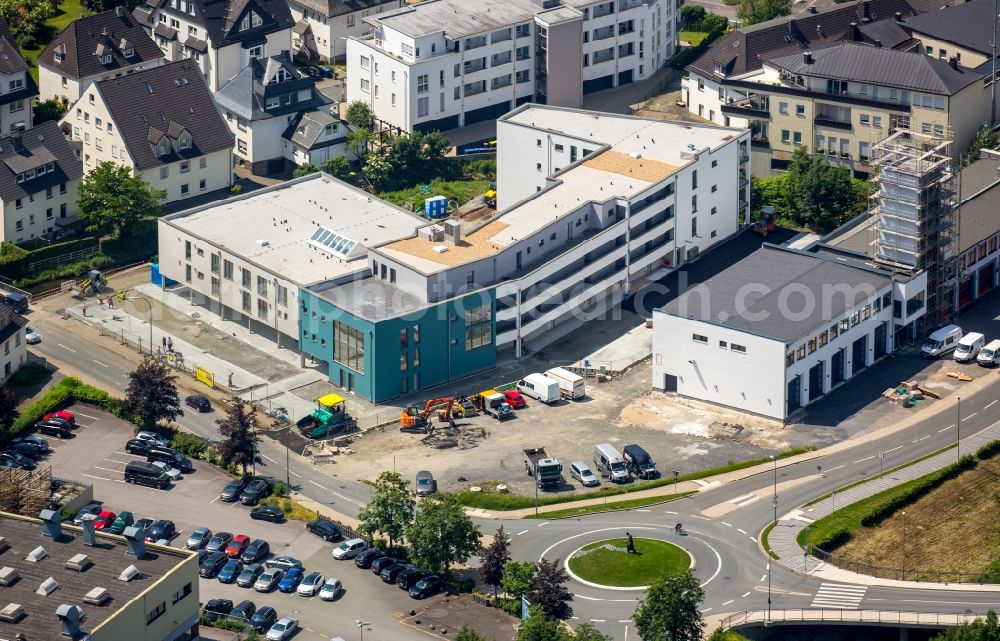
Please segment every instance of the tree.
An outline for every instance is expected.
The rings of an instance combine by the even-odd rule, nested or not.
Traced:
[[[293,171],[292,178],[297,178],[319,172],[320,168],[311,163],[307,162],[296,167]]]
[[[415,565],[435,574],[444,575],[452,563],[464,563],[480,549],[479,530],[454,496],[444,495],[421,503],[421,508],[407,532],[407,537],[410,544],[410,559]]]
[[[488,641],[487,638],[480,634],[470,627],[464,624],[458,631],[455,637],[455,641]]]
[[[574,641],[560,620],[547,617],[541,607],[531,606],[529,618],[521,623],[516,637],[517,641]]]
[[[853,208],[856,204],[850,169],[828,165],[820,154],[809,154],[805,147],[798,147],[793,154],[787,173],[789,201],[795,205],[795,221],[821,232],[832,230],[853,214]]]
[[[721,627],[717,627],[707,638],[706,641],[750,641],[749,638],[733,630],[725,630]]]
[[[569,579],[568,575],[557,559],[554,563],[542,558],[537,564],[533,582],[532,589],[526,597],[531,605],[540,607],[547,616],[558,619],[564,619],[572,615],[572,609],[568,602],[573,601],[573,596],[566,587],[566,583]]]
[[[979,160],[982,149],[995,149],[998,142],[998,132],[987,126],[983,126],[976,134],[972,142],[968,151],[964,156],[963,166]]]
[[[777,17],[789,15],[791,11],[792,4],[791,0],[740,0],[737,10],[737,16],[742,26],[747,26],[772,19]]]
[[[79,218],[84,222],[87,231],[110,233],[116,237],[129,237],[135,232],[139,222],[146,217],[157,217],[161,210],[161,192],[150,187],[141,177],[134,175],[131,168],[110,161],[106,161],[99,164],[81,180],[78,189],[77,205]]]
[[[255,430],[256,420],[256,408],[239,397],[235,397],[228,410],[225,418],[216,420],[219,432],[224,440],[218,444],[217,451],[222,461],[228,465],[236,465],[241,467],[243,476],[247,475],[249,467],[262,461],[258,452],[259,436]]]
[[[55,5],[48,0],[0,0],[0,14],[7,22],[18,43],[33,43],[41,37],[46,28],[46,22],[55,16]]]
[[[345,155],[338,155],[328,160],[324,166],[326,172],[340,179],[347,179],[351,170],[350,162]]]
[[[346,147],[355,157],[359,161],[364,158],[368,151],[371,135],[371,130],[367,128],[358,128],[348,132],[346,139]]]
[[[985,619],[978,620],[955,627],[949,628],[932,638],[932,641],[1000,641],[1000,630],[996,613],[992,610],[988,610]]]
[[[124,411],[136,418],[139,425],[146,429],[154,428],[159,420],[172,421],[183,414],[175,383],[177,377],[172,374],[165,364],[147,354],[141,363],[129,375],[129,383],[127,388],[123,406]]]
[[[9,428],[20,414],[17,408],[18,402],[14,393],[9,386],[5,385],[0,388],[0,425],[4,428]]]
[[[502,524],[498,529],[490,545],[482,550],[480,557],[481,563],[479,574],[484,583],[493,587],[495,597],[501,583],[505,566],[510,559],[509,551],[510,539],[504,529]]]
[[[704,593],[692,571],[689,569],[680,575],[667,575],[648,589],[633,616],[633,620],[639,636],[645,641],[701,641],[704,625],[699,612],[699,606],[704,598]]]
[[[54,98],[36,103],[33,107],[34,125],[36,126],[44,122],[51,121],[57,121],[63,117],[67,111],[66,106],[60,101]]]
[[[375,116],[372,107],[367,103],[361,100],[357,100],[350,103],[347,108],[346,115],[346,121],[352,126],[357,129],[365,129],[370,131],[374,128],[375,120]]]
[[[366,179],[377,188],[382,188],[388,184],[392,173],[392,167],[384,156],[376,153],[369,156],[366,161],[363,170]]]
[[[602,633],[590,622],[585,622],[577,627],[575,631],[575,636],[573,637],[573,641],[612,641],[611,637]]]
[[[501,584],[505,592],[518,600],[533,587],[536,568],[534,563],[530,562],[512,561],[508,561],[504,566],[502,573]]]
[[[374,482],[374,490],[367,504],[360,511],[361,531],[369,535],[382,534],[388,538],[391,551],[395,541],[402,539],[408,527],[413,523],[415,502],[413,497],[407,488],[407,483],[399,473],[383,471]]]
[[[701,5],[683,5],[680,10],[681,21],[685,28],[690,29],[696,26],[700,26],[706,15],[706,10]]]

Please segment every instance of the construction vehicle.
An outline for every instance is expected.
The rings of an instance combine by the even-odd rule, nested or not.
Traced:
[[[484,201],[487,206],[495,209],[497,204],[497,193],[495,189],[491,189],[486,191],[484,197]]]
[[[498,420],[503,420],[513,417],[512,409],[503,394],[494,389],[484,391],[480,392],[477,396],[473,397],[473,402],[478,410]]]
[[[764,237],[776,229],[775,215],[775,211],[774,207],[766,206],[761,208],[760,218],[755,222],[752,228],[754,232]]]
[[[528,475],[534,477],[538,488],[551,488],[560,485],[562,481],[561,473],[563,467],[556,458],[550,457],[545,448],[527,448],[522,450],[524,461]]]
[[[445,407],[439,415],[439,420],[445,421],[454,426],[454,421],[452,417],[452,409],[456,401],[455,397],[442,397],[432,399],[427,401],[422,411],[416,406],[409,406],[401,412],[400,421],[401,426],[400,431],[414,433],[427,433],[431,432],[430,417],[434,408],[444,405]]]
[[[106,285],[106,280],[103,272],[96,270],[90,270],[87,277],[80,282],[79,287],[79,291],[85,296],[100,294]]]
[[[456,418],[464,418],[474,416],[479,413],[476,405],[467,397],[462,397],[457,399],[452,410],[452,416]]]
[[[317,406],[312,413],[296,422],[296,426],[304,436],[311,439],[322,438],[341,430],[352,424],[352,420],[346,409],[346,403],[344,398],[337,394],[331,393],[316,399]]]

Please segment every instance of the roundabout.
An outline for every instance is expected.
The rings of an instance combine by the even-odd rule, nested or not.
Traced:
[[[634,554],[626,551],[626,539],[622,537],[600,540],[581,547],[574,551],[567,560],[565,566],[568,573],[580,582],[593,587],[633,590],[643,590],[664,576],[680,574],[694,565],[694,558],[682,548],[663,540],[646,538],[636,538]]]

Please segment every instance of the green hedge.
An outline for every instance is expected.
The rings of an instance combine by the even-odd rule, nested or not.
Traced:
[[[976,458],[980,460],[987,460],[997,455],[1000,451],[1000,440],[993,440],[982,446],[975,454]]]
[[[99,238],[95,237],[86,237],[47,245],[29,252],[28,263],[51,258],[99,246],[100,242]]]
[[[682,69],[693,62],[704,53],[725,30],[727,24],[723,24],[708,32],[708,36],[697,45],[689,47],[678,53],[674,57],[670,62],[671,66],[676,69]]]
[[[13,273],[26,267],[27,259],[29,252],[7,241],[3,241],[0,245],[0,273]]]
[[[46,414],[55,411],[66,408],[76,402],[80,402],[94,405],[119,417],[122,417],[122,399],[110,396],[107,392],[83,383],[75,377],[67,377],[49,390],[39,399],[21,411],[19,416],[7,431],[0,433],[4,441],[30,428]]]

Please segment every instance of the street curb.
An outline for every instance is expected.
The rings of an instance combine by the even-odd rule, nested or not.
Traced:
[[[569,562],[573,555],[591,543],[588,543],[571,552],[563,562],[564,568],[568,575],[580,583],[596,589],[600,589],[623,592],[632,591],[643,591],[648,590],[650,586],[620,587],[601,584],[590,582],[582,579],[571,570],[569,566]],[[685,547],[664,539],[649,537],[643,537],[650,539],[663,542],[676,547],[682,550],[690,557],[689,570],[694,571],[696,567],[696,560],[693,554]]]
[[[680,496],[676,498],[671,497],[655,503],[650,503],[643,507],[637,508],[633,507],[608,509],[590,513],[577,515],[570,515],[558,517],[550,517],[547,519],[542,519],[546,512],[539,512],[539,517],[535,518],[531,515],[521,517],[520,520],[558,520],[577,519],[595,514],[618,513],[623,512],[644,510],[647,507],[653,507],[663,505],[667,503],[675,503],[691,497],[695,494],[690,494],[686,496]],[[490,513],[489,518],[497,519],[502,517],[498,517]],[[573,509],[571,507],[562,509]],[[556,506],[562,504],[552,504]],[[582,508],[587,506],[578,506]],[[554,512],[559,510],[552,510]]]

